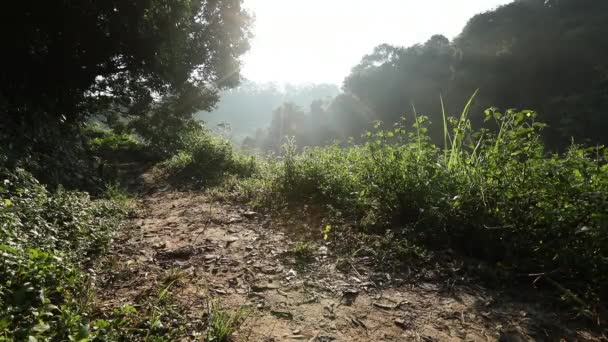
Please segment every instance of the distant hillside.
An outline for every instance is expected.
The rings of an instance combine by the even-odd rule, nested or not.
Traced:
[[[274,84],[262,84],[251,82],[245,82],[237,88],[223,92],[220,101],[213,112],[197,112],[195,117],[204,121],[212,128],[216,128],[218,124],[227,123],[230,128],[229,135],[235,141],[240,141],[249,135],[253,135],[258,128],[266,128],[272,120],[272,112],[283,103],[291,102],[303,108],[308,108],[314,100],[332,98],[339,94],[340,90],[336,85],[326,84],[289,85],[281,86]]]

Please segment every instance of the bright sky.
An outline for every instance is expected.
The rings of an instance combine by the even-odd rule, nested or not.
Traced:
[[[442,34],[451,39],[459,34],[469,18],[475,14],[489,10],[514,0],[297,0],[245,0],[245,6],[254,13],[256,19],[251,50],[244,58],[243,76],[252,81],[286,83],[332,83],[339,84],[355,65],[376,46],[383,43],[406,46],[425,41],[434,34]]]

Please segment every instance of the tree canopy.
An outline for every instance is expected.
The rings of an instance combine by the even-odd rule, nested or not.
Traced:
[[[480,109],[492,106],[538,110],[541,120],[550,125],[544,136],[551,147],[560,148],[560,143],[574,137],[577,142],[608,143],[604,132],[608,125],[608,46],[605,42],[608,35],[608,2],[600,0],[521,0],[472,17],[460,35],[451,42],[445,37],[436,35],[425,43],[406,48],[387,45],[379,45],[372,54],[365,56],[344,81],[344,90],[353,94],[374,110],[378,119],[389,123],[395,122],[406,112],[412,112],[413,103],[418,112],[429,115],[437,128],[430,131],[441,132],[441,107],[439,97],[443,95],[450,115],[456,115],[476,89],[480,90],[476,108]],[[481,122],[482,116],[478,115],[477,120]]]
[[[240,57],[248,48],[250,16],[241,8],[241,0],[85,0],[81,1],[21,1],[13,4],[10,11],[10,20],[3,20],[1,25],[4,66],[0,70],[0,108],[3,118],[0,124],[0,142],[9,149],[9,154],[26,155],[34,152],[49,153],[63,137],[76,135],[75,128],[94,115],[112,115],[135,117],[147,115],[161,103],[169,101],[172,109],[163,113],[178,118],[190,118],[194,111],[213,108],[219,90],[235,86],[239,82]]]

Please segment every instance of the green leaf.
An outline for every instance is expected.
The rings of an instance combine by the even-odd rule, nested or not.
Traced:
[[[34,331],[40,333],[44,332],[50,329],[50,326],[46,323],[41,321],[31,329]]]
[[[6,207],[11,207],[13,204],[11,200],[9,199],[4,199],[5,208]]]
[[[515,115],[514,125],[519,125],[525,118],[525,117],[524,113],[520,112]]]
[[[5,245],[0,245],[0,251],[3,251],[8,252],[12,254],[18,254],[19,252],[20,251],[12,247]]]

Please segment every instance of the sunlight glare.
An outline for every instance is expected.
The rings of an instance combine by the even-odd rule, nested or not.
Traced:
[[[434,34],[442,34],[450,38],[457,35],[472,15],[486,11],[512,1],[506,0],[478,0],[456,1],[434,0],[419,1],[405,0],[245,0],[245,5],[256,17],[251,51],[244,57],[243,77],[259,82],[324,83],[340,84],[351,68],[376,46],[383,43],[406,46],[425,41]]]

